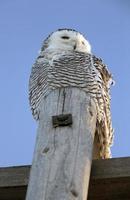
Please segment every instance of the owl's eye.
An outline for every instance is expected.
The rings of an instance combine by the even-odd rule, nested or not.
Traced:
[[[82,44],[85,45],[84,41],[82,41]]]
[[[65,39],[69,39],[69,37],[67,36],[63,36],[60,38]]]

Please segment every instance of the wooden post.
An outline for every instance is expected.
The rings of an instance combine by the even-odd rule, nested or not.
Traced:
[[[41,105],[41,110],[39,123],[38,128],[38,132],[33,162],[32,166],[31,171],[27,193],[26,200],[87,200],[88,188],[91,167],[93,146],[94,137],[96,122],[96,116],[97,116],[95,103],[85,92],[77,88],[62,88],[53,91],[44,99]],[[58,124],[57,120],[62,121],[67,120],[70,122],[67,124]],[[68,119],[67,115],[64,118],[64,114],[71,114],[68,116],[73,119]]]

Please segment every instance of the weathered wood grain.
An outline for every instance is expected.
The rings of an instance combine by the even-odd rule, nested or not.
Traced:
[[[117,158],[105,160],[94,160],[92,164],[92,168],[90,180],[89,195],[89,200],[129,200],[130,198],[130,158],[126,157],[128,158]],[[28,181],[30,166],[20,166],[15,167],[12,167],[0,168],[0,200],[25,200],[26,189]]]
[[[92,157],[94,135],[95,131],[96,121],[96,108],[95,104],[91,98],[83,91],[76,88],[61,88],[52,92],[42,101],[39,124],[38,127],[38,132],[36,144],[30,178],[27,194],[26,200],[86,200],[88,191],[88,187],[90,174]],[[60,115],[62,114],[72,114],[72,119],[73,123],[71,126],[67,126],[54,128],[52,122],[52,116]]]
[[[0,187],[13,187],[22,186],[26,186],[28,183],[29,176],[30,166],[22,166],[18,167],[12,167],[0,168]]]

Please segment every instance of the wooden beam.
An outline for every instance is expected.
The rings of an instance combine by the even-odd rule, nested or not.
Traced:
[[[31,166],[21,166],[17,167],[10,167],[0,168],[0,188],[5,187],[3,188],[10,187],[14,187],[27,186],[29,177],[30,167]]]
[[[25,200],[25,196],[28,182],[29,178],[30,166],[21,166],[19,167],[12,167],[0,168],[0,200]]]
[[[99,160],[95,160],[93,163],[92,167],[92,171],[90,183],[89,192],[89,196],[88,200],[130,200],[130,158],[113,158],[115,159]]]
[[[89,195],[88,199],[91,200],[130,200],[130,157],[125,157],[127,158],[116,158],[105,160],[95,160],[93,161],[91,174],[89,190]],[[12,167],[0,168],[0,200],[25,200],[25,195],[28,182],[29,173],[30,169],[30,166],[22,166],[18,167]]]

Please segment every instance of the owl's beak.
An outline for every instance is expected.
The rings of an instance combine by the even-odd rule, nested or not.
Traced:
[[[77,45],[75,42],[74,49],[75,50],[77,46]]]

